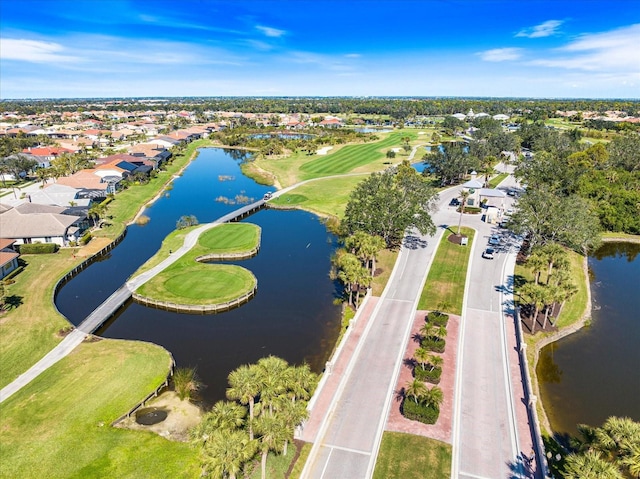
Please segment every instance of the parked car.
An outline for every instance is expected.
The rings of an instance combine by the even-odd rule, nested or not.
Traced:
[[[482,257],[486,259],[494,259],[495,250],[493,248],[489,248],[489,247],[485,249],[482,254]]]
[[[509,215],[513,214],[514,211],[512,207],[509,207],[508,209],[507,207],[506,214]]]
[[[264,194],[264,200],[268,200],[272,198],[272,193],[270,192],[268,192]]]
[[[456,198],[452,198],[449,204],[449,206],[459,206],[460,204],[460,200]]]
[[[501,240],[499,236],[497,235],[492,235],[489,239],[488,243],[490,244],[488,245],[496,246],[501,244]]]

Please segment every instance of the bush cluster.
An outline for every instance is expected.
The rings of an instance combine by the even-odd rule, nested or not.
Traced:
[[[432,370],[428,367],[424,369],[421,367],[414,367],[414,373],[416,378],[424,382],[428,382],[434,384],[439,384],[442,372],[442,367],[436,367]]]
[[[429,337],[425,338],[421,341],[421,347],[430,351],[440,353],[444,353],[446,343],[445,339],[432,336]]]
[[[438,311],[435,311],[428,314],[426,318],[426,321],[431,324],[438,326],[447,326],[449,315]]]
[[[405,398],[402,405],[402,413],[407,419],[414,420],[427,424],[435,424],[439,416],[439,408],[431,407],[419,402],[417,403],[410,398]]]
[[[48,254],[57,252],[59,248],[57,244],[53,243],[34,243],[30,244],[25,244],[19,245],[19,250],[20,254]]]
[[[80,242],[81,245],[85,245],[89,243],[90,242],[92,238],[92,234],[89,232],[87,232],[81,237]]]

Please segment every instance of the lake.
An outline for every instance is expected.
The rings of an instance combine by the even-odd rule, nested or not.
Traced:
[[[216,315],[190,315],[173,313],[146,307],[131,301],[97,334],[104,337],[150,341],[164,347],[173,354],[178,367],[194,367],[206,387],[202,393],[204,401],[210,404],[224,397],[229,372],[242,364],[251,363],[269,354],[279,355],[294,365],[307,361],[315,372],[321,372],[334,346],[340,329],[340,307],[333,302],[340,293],[340,285],[329,278],[330,259],[337,246],[337,240],[317,217],[304,211],[282,211],[265,209],[243,220],[259,225],[262,229],[262,242],[259,254],[251,259],[234,263],[251,270],[258,278],[258,291],[254,299],[237,309]],[[232,200],[238,194],[258,199],[269,189],[242,175],[239,165],[246,159],[242,152],[205,147],[181,176],[175,180],[173,188],[144,213],[151,218],[148,225],[131,225],[124,240],[105,258],[94,263],[64,286],[56,297],[56,305],[73,324],[78,324],[129,277],[137,268],[156,252],[165,236],[174,229],[181,215],[195,215],[201,223],[210,222],[238,207],[218,200],[221,196]]]
[[[589,258],[590,281],[594,307],[591,323],[579,331],[544,348],[541,352],[537,370],[542,398],[553,430],[561,434],[573,434],[577,432],[576,425],[582,423],[598,427],[610,416],[627,416],[640,421],[640,315],[640,259],[640,245],[628,243],[607,243]]]

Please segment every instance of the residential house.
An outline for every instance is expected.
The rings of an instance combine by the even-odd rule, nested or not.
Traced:
[[[85,215],[69,214],[74,212],[67,207],[35,204],[26,202],[10,209],[0,214],[0,231],[3,238],[14,240],[16,244],[27,244],[39,242],[46,243],[55,243],[61,246],[68,246],[70,242],[79,240],[85,229],[90,225]]]
[[[76,152],[68,148],[46,146],[44,147],[31,147],[23,149],[22,152],[27,155],[32,159],[38,162],[38,167],[43,168],[48,168],[52,160],[65,153],[72,154]]]
[[[20,266],[18,260],[19,254],[13,248],[15,240],[3,238],[0,238],[0,281]]]
[[[157,144],[147,143],[135,144],[128,149],[128,153],[132,156],[140,158],[145,158],[155,163],[155,168],[159,167],[166,160],[171,157],[171,152]]]

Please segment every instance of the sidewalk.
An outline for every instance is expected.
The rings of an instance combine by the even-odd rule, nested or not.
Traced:
[[[372,296],[367,300],[350,332],[345,338],[334,355],[331,359],[331,368],[330,372],[325,369],[326,381],[319,386],[309,404],[310,415],[298,437],[300,439],[307,442],[314,442],[320,429],[344,373],[349,363],[376,306],[380,298]]]

